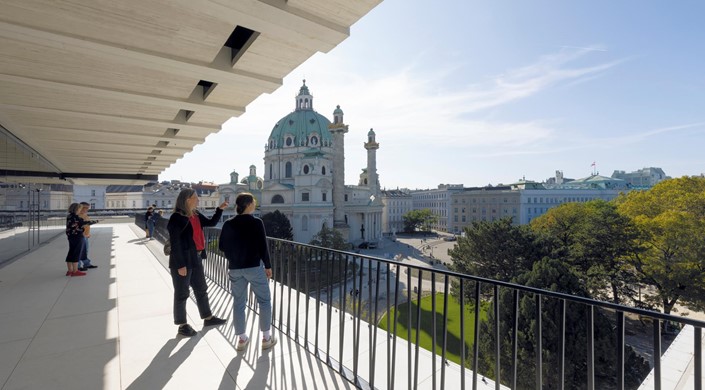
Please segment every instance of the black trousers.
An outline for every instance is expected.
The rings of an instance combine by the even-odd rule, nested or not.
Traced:
[[[180,276],[177,269],[170,269],[174,288],[174,304],[173,309],[174,323],[178,325],[187,323],[186,304],[189,294],[189,285],[193,290],[201,319],[212,316],[210,305],[208,300],[207,285],[205,278],[203,266],[200,265],[192,269],[187,269],[187,276]]]

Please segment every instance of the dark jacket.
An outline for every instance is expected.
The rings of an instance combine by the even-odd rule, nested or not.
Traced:
[[[167,227],[169,234],[169,238],[171,245],[171,252],[169,258],[169,268],[174,269],[185,267],[189,269],[202,265],[202,261],[199,255],[193,240],[193,229],[189,221],[189,218],[178,212],[174,212],[170,218]],[[209,219],[196,211],[202,227],[208,227],[215,226],[220,220],[223,210],[217,207],[214,215]]]
[[[83,236],[84,230],[84,226],[94,224],[98,221],[88,220],[84,220],[74,213],[70,213],[67,217],[66,228],[65,232],[67,236]]]
[[[271,269],[271,264],[268,249],[264,224],[262,220],[249,214],[240,214],[226,221],[222,227],[219,243],[220,250],[223,251],[228,261],[228,269],[240,269],[260,266],[260,261],[263,262],[266,269]]]

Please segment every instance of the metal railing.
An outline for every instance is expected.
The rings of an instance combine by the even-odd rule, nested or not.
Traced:
[[[626,328],[636,325],[649,331],[645,338],[650,346],[638,353],[651,356],[655,390],[661,390],[662,367],[661,358],[663,341],[671,336],[662,334],[665,324],[694,326],[694,389],[702,390],[702,332],[705,322],[591,299],[389,260],[270,238],[269,243],[275,285],[273,297],[273,325],[320,360],[360,388],[434,388],[478,389],[479,381],[494,380],[494,388],[558,388],[617,389],[634,388],[639,385],[625,383],[629,370],[634,370],[626,361],[635,358],[627,345]],[[210,227],[206,232],[208,258],[204,263],[206,274],[217,285],[229,291],[227,261],[217,247],[220,229]],[[422,310],[421,299],[429,294],[433,298],[431,311]],[[422,332],[431,335],[430,353],[425,350],[420,339]],[[166,239],[165,220],[157,226],[157,239]],[[457,317],[449,315],[451,298],[461,308]],[[449,332],[449,324],[459,321],[459,336]],[[459,354],[458,363],[451,365],[448,359],[453,350]],[[471,339],[465,337],[467,326],[474,326]],[[250,300],[250,309],[255,310],[255,302]],[[531,376],[531,385],[525,382]]]

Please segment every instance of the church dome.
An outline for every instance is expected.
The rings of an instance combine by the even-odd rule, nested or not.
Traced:
[[[312,103],[313,98],[310,94],[304,79],[304,83],[296,97],[296,105],[294,111],[280,119],[274,126],[268,139],[269,149],[304,146],[312,147],[329,146],[332,142],[332,136],[328,128],[331,123],[326,117],[313,110]]]

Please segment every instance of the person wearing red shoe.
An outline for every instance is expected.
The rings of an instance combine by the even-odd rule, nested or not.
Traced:
[[[199,200],[198,195],[193,189],[188,188],[181,191],[177,198],[174,210],[167,225],[171,247],[169,258],[169,266],[171,273],[174,290],[173,308],[174,322],[179,327],[178,334],[186,337],[194,336],[197,332],[187,323],[186,302],[189,296],[189,286],[193,290],[200,316],[204,321],[204,326],[211,326],[224,324],[226,320],[217,317],[212,314],[208,299],[207,286],[202,261],[206,257],[205,237],[203,231],[203,227],[215,226],[219,221],[224,209],[228,206],[228,202],[221,203],[211,218],[207,218],[197,210]]]
[[[80,203],[72,203],[69,208],[66,223],[66,228],[65,232],[67,236],[69,244],[69,249],[66,257],[67,271],[66,276],[83,276],[87,273],[78,270],[78,262],[84,247],[84,227],[95,223],[98,221],[86,220],[82,219],[79,215],[81,207]]]

